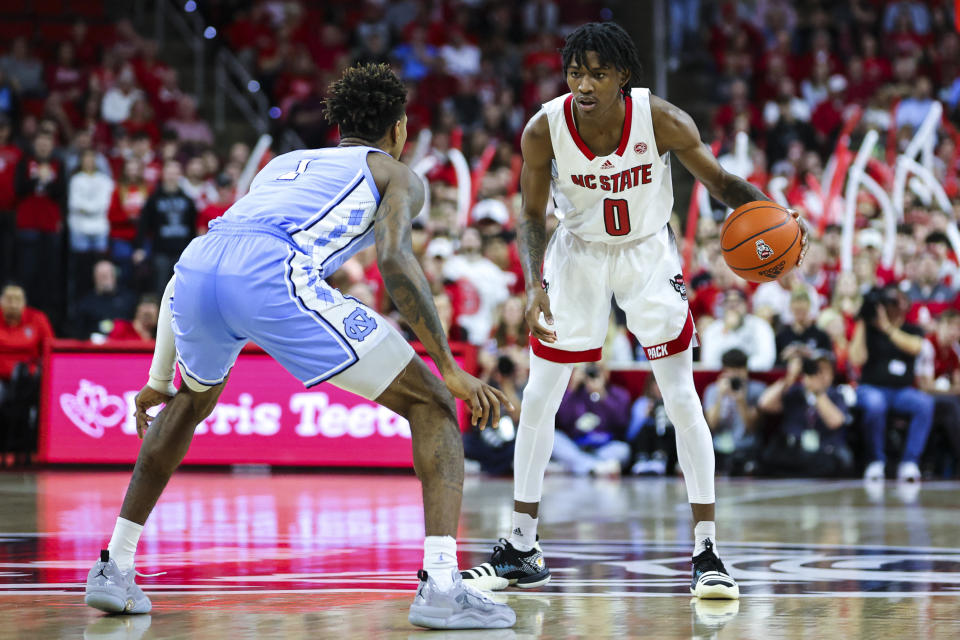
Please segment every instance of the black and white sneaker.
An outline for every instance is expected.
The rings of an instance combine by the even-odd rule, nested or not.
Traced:
[[[739,599],[739,588],[736,582],[727,572],[722,562],[714,552],[712,540],[708,539],[705,542],[705,550],[692,559],[693,570],[690,590],[692,594],[699,598],[710,599]]]
[[[507,539],[499,538],[500,545],[495,545],[490,561],[468,570],[461,571],[461,576],[465,583],[480,589],[490,591],[502,590],[509,586],[514,586],[524,589],[531,589],[543,586],[550,581],[551,575],[547,567],[538,540],[530,551],[522,552],[513,547]]]

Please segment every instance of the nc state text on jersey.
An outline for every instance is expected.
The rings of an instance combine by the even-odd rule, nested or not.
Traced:
[[[648,163],[635,166],[631,168],[611,175],[575,174],[570,176],[571,181],[578,186],[591,189],[599,189],[615,193],[644,184],[652,183],[652,165]]]

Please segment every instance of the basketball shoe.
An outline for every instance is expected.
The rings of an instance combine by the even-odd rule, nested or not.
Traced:
[[[100,558],[89,571],[86,584],[85,604],[108,613],[142,614],[150,612],[152,607],[151,601],[135,583],[136,570],[121,571],[107,550],[102,550]]]
[[[500,538],[501,545],[495,546],[489,562],[461,572],[462,579],[468,584],[480,589],[492,591],[505,589],[508,585],[526,589],[536,588],[546,584],[552,578],[544,559],[538,536],[534,546],[529,552],[518,551],[507,539]]]
[[[736,582],[727,572],[722,562],[714,553],[712,540],[708,539],[705,542],[705,550],[692,559],[693,571],[690,590],[692,594],[699,598],[712,599],[739,599],[739,588]]]
[[[452,568],[453,584],[448,589],[442,590],[424,569],[417,572],[420,581],[414,601],[410,608],[408,619],[411,624],[432,629],[502,629],[512,627],[516,621],[516,614],[508,605],[496,603],[480,591],[464,583],[458,570]]]

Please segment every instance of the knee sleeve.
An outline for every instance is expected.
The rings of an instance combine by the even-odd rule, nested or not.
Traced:
[[[573,365],[556,363],[539,358],[531,352],[529,380],[525,388],[521,405],[521,413],[515,442],[514,459],[514,499],[522,502],[535,503],[540,501],[542,494],[543,477],[552,452],[554,441],[554,421],[573,369]]]
[[[689,503],[708,504],[715,502],[714,480],[715,462],[712,439],[693,380],[692,353],[689,349],[679,354],[650,362],[662,395],[666,412],[675,429],[677,444],[678,461],[683,472]]]

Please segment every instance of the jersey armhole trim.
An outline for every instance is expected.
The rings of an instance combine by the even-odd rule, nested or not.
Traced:
[[[363,171],[369,187],[375,199],[376,205],[379,206],[381,200],[381,196],[369,166],[368,161],[368,157],[370,153],[381,153],[389,156],[389,154],[380,149],[372,147],[366,147],[367,152],[363,158]]]

